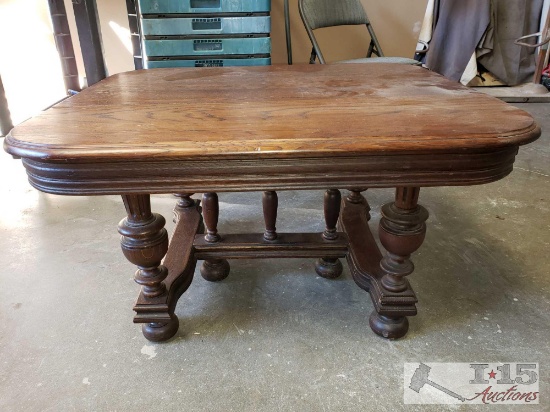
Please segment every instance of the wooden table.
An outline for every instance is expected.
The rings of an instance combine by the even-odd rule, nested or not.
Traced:
[[[189,288],[198,258],[204,260],[200,272],[206,280],[220,281],[229,274],[228,258],[315,257],[317,274],[331,279],[343,272],[339,259],[346,257],[356,284],[370,293],[375,309],[370,318],[370,327],[385,338],[401,338],[408,330],[407,316],[415,315],[417,298],[406,278],[414,268],[409,256],[422,245],[428,212],[417,203],[420,187],[482,184],[501,179],[511,172],[518,147],[536,139],[541,131],[529,114],[511,106],[473,91],[419,67],[385,64],[344,64],[234,68],[168,69],[129,72],[112,76],[16,127],[5,140],[4,149],[22,160],[32,185],[43,192],[65,195],[121,195],[128,215],[119,225],[123,254],[138,267],[135,279],[142,289],[134,308],[136,323],[143,323],[143,333],[148,340],[164,341],[176,334],[179,323],[174,311],[178,298]],[[325,233],[277,233],[275,228],[278,203],[276,190],[326,189],[324,204],[326,227]],[[266,233],[219,234],[217,228],[219,210],[217,192],[261,191]],[[368,188],[396,187],[395,201],[382,206],[379,234],[386,253],[381,253],[369,228],[369,205],[361,193]],[[179,199],[175,208],[177,224],[169,243],[164,217],[151,211],[150,194],[175,193]],[[203,193],[201,205],[189,195]],[[343,201],[338,189],[349,189]]]

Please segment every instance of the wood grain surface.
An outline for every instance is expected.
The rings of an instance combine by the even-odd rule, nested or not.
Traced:
[[[454,152],[458,150],[500,148],[524,144],[537,138],[541,132],[530,115],[498,100],[476,92],[419,67],[387,64],[347,64],[220,68],[160,69],[129,72],[112,76],[16,127],[5,140],[5,149],[13,155],[38,160],[83,162],[96,161],[196,160],[204,158],[253,159],[268,158],[325,157],[388,153],[423,153],[437,151]]]

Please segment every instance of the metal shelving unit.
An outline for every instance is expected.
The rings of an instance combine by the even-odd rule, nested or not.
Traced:
[[[226,66],[271,65],[271,21],[270,17],[271,0],[137,0],[127,0],[128,17],[133,37],[141,39],[133,42],[134,56],[141,56],[141,63],[135,59],[135,68]]]

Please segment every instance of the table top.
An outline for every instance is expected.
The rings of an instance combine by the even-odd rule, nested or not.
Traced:
[[[15,128],[5,139],[4,148],[11,154],[21,157],[32,185],[45,192],[74,195],[152,193],[192,193],[234,191],[417,186],[467,185],[486,183],[500,179],[511,172],[518,147],[537,138],[541,131],[529,114],[493,98],[476,92],[419,67],[389,64],[342,64],[228,68],[160,69],[124,73],[113,76],[60,103]]]
[[[114,75],[45,111],[15,128],[5,140],[4,147],[11,154],[32,160],[84,162],[172,160],[285,158],[372,155],[383,153],[399,153],[458,152],[516,146],[530,142],[539,136],[540,130],[529,114],[491,97],[481,94],[420,67],[390,64],[334,64],[254,67],[141,70]]]

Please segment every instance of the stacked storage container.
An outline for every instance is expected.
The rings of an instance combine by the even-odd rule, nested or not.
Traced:
[[[174,67],[239,66],[260,65],[269,65],[271,61],[270,16],[269,16],[271,0],[139,0],[140,18],[145,68]]]

